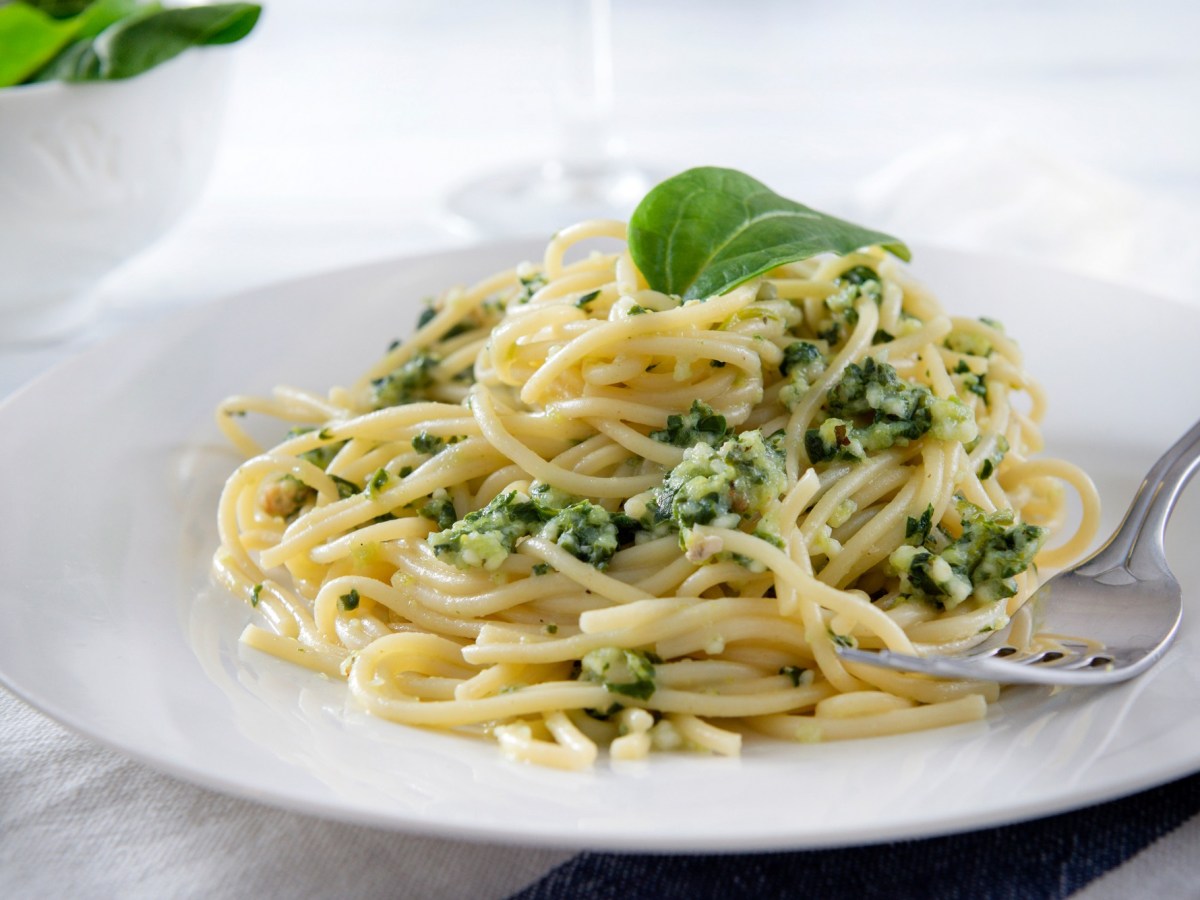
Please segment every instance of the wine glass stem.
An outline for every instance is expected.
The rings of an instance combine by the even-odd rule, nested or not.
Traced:
[[[568,30],[574,39],[564,43],[564,89],[560,95],[560,161],[567,166],[602,163],[614,153],[611,126],[614,93],[613,82],[612,8],[610,0],[574,0],[572,7],[573,27]]]

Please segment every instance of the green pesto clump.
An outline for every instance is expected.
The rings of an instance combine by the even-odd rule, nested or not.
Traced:
[[[434,384],[434,371],[440,362],[440,357],[423,350],[388,374],[371,382],[371,396],[372,406],[377,409],[407,404],[428,399],[428,388]]]
[[[432,498],[421,510],[421,514],[438,522],[440,530],[427,538],[436,555],[461,568],[481,567],[492,570],[500,566],[522,538],[537,535],[553,541],[582,561],[603,569],[621,545],[632,541],[640,525],[621,513],[613,514],[601,507],[549,485],[540,484],[533,486],[530,496],[516,490],[499,495],[482,509],[469,513],[463,520],[455,521],[448,499]]]
[[[519,276],[520,288],[517,292],[515,298],[515,302],[519,304],[526,304],[541,288],[545,287],[548,282],[543,273],[539,272],[534,272],[531,274]]]
[[[605,568],[619,546],[618,529],[608,511],[586,500],[582,500],[563,509],[553,516],[541,529],[541,536],[556,543],[577,558],[598,568]]]
[[[784,348],[783,357],[780,366],[781,374],[786,376],[798,370],[808,381],[812,381],[823,372],[826,367],[825,359],[818,346],[808,341],[797,341]]]
[[[868,298],[879,304],[881,300],[881,285],[877,279],[867,279],[856,281],[844,278],[840,280],[840,288],[824,300],[826,318],[821,322],[815,323],[817,336],[828,343],[831,347],[840,343],[848,337],[860,319],[856,306],[860,298]]]
[[[889,418],[902,421],[920,420],[927,411],[929,389],[902,380],[892,366],[869,357],[861,364],[849,363],[840,379],[829,391],[827,406],[830,415],[846,418],[862,414],[883,415]],[[920,423],[921,433],[928,428],[928,421]]]
[[[744,522],[754,524],[768,514],[786,487],[782,452],[777,442],[764,440],[760,431],[746,431],[716,448],[702,442],[685,451],[683,459],[667,476],[661,486],[627,501],[626,511],[653,534],[660,535],[677,530],[685,547],[689,529],[696,525],[737,528]]]
[[[810,388],[826,369],[826,360],[818,347],[813,343],[801,341],[792,343],[785,348],[780,367],[781,373],[787,377],[787,383],[780,389],[779,401],[790,410],[807,394]]]
[[[445,439],[437,435],[433,435],[425,431],[421,431],[417,436],[412,439],[412,448],[418,453],[429,455],[435,455],[445,448],[446,443]]]
[[[546,511],[548,516],[577,502],[582,498],[576,496],[546,483],[535,483],[531,490],[532,499],[542,508]]]
[[[933,602],[950,610],[971,596],[984,603],[1009,597],[1017,593],[1014,577],[1027,569],[1046,539],[1046,529],[1034,525],[1015,524],[1012,510],[1001,510],[988,514],[960,497],[956,506],[962,518],[963,532],[957,540],[950,541],[940,534],[930,534],[928,516],[923,516],[924,521],[909,519],[909,541],[889,556],[889,563],[901,580],[900,593]],[[924,536],[919,544],[911,539]]]
[[[991,355],[995,349],[992,341],[986,336],[970,331],[956,329],[949,334],[944,342],[945,346],[955,352],[971,356],[986,357]],[[987,317],[980,317],[979,321],[999,334],[1004,334],[1004,326],[997,320]]]
[[[312,463],[323,470],[327,468],[337,454],[345,445],[345,440],[321,445],[310,450],[300,453],[299,457]],[[296,426],[288,430],[286,437],[292,438],[315,431],[316,429],[310,426]],[[323,439],[327,439],[330,435],[326,429],[322,429],[318,436]]]
[[[504,309],[504,304],[489,297],[479,308],[470,310],[464,317],[449,328],[439,339],[439,343],[444,343],[462,335],[474,332],[486,333],[498,320]],[[421,312],[415,325],[418,331],[434,320],[443,307],[443,302],[433,298],[427,298],[425,307]],[[395,341],[389,350],[399,346],[401,342]]]
[[[456,510],[452,502],[445,493],[444,489],[439,489],[419,510],[420,515],[431,520],[436,523],[439,529],[443,531],[452,527],[457,520]]]
[[[986,403],[988,398],[986,377],[986,373],[976,374],[964,360],[959,360],[953,372],[963,389],[978,396]]]
[[[518,541],[537,530],[547,518],[538,504],[522,492],[514,490],[498,495],[483,508],[472,512],[446,529],[429,535],[427,541],[437,556],[462,568],[482,567],[489,570],[497,569],[515,548]]]
[[[657,496],[659,516],[666,513],[682,531],[696,524],[710,524],[721,527],[737,528],[743,520],[757,520],[766,512],[768,505],[779,498],[786,486],[782,458],[774,448],[766,443],[759,431],[747,431],[717,449],[701,444],[686,452],[683,461],[670,472]]]
[[[857,285],[862,285],[869,281],[873,281],[877,283],[881,282],[880,277],[876,271],[870,267],[865,265],[857,265],[842,272],[836,280],[840,283],[847,283]]]
[[[606,647],[590,651],[581,659],[580,680],[599,682],[610,692],[645,700],[655,692],[655,669],[650,654],[614,647]]]
[[[280,477],[266,487],[260,497],[260,506],[268,514],[290,519],[316,498],[316,490],[288,473]],[[347,441],[341,441],[319,446],[299,454],[299,458],[308,461],[324,471]],[[357,485],[335,475],[331,476],[342,499],[360,491]],[[296,426],[287,431],[287,438],[293,438],[317,430],[309,426]],[[319,437],[325,438],[328,433],[322,430]]]
[[[930,432],[936,439],[969,442],[977,437],[978,431],[971,408],[956,398],[935,398],[927,387],[902,380],[891,365],[868,358],[862,364],[850,363],[836,384],[830,389],[826,403],[828,419],[805,433],[805,447],[811,461],[815,463],[835,459],[863,460],[868,453],[908,443]]]
[[[960,442],[966,444],[975,440],[979,433],[973,410],[957,397],[935,398],[930,405],[931,421],[930,433],[935,439]]]
[[[358,493],[362,492],[363,488],[355,483],[337,475],[329,475],[337,488],[340,499],[345,499]]]
[[[666,429],[651,432],[649,436],[658,442],[687,449],[701,442],[712,447],[717,447],[724,443],[730,436],[725,417],[715,412],[711,407],[697,399],[692,404],[689,412],[679,415],[673,414],[668,416]]]
[[[984,481],[991,477],[999,467],[1010,448],[1009,443],[1004,435],[996,435],[992,450],[983,460],[977,473],[980,480]]]

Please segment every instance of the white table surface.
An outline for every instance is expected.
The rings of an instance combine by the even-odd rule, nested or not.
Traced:
[[[1200,175],[1200,5],[1177,0],[972,3],[938,2],[616,2],[613,8],[615,129],[630,156],[652,161],[668,172],[704,163],[739,167],[796,199],[917,238],[1028,257],[1153,286],[1165,293],[1200,303],[1200,269],[1195,250],[1176,259],[1176,240],[1196,242]],[[506,165],[550,157],[558,147],[564,57],[578,52],[575,5],[539,0],[488,2],[273,0],[253,37],[239,48],[223,143],[206,192],[191,214],[158,244],[96,286],[99,316],[85,331],[53,345],[0,348],[0,398],[89,343],[190,305],[256,285],[374,259],[464,244],[479,236],[444,210],[445,196],[465,180]],[[152,821],[167,834],[236,802],[173,782],[71,736],[0,691],[0,796],[19,816],[0,811],[0,895],[55,895],[97,877],[81,895],[157,895],[181,884],[148,876],[150,848],[77,817],[69,828],[33,799],[74,772],[73,797],[100,810],[123,802],[104,786],[114,775],[167,805],[151,808]],[[196,894],[237,895],[253,885],[233,879],[219,841],[191,841],[187,879]],[[536,877],[561,855],[547,851],[513,860],[484,893],[499,896]],[[411,840],[387,851],[396,862],[444,852],[444,844]],[[1131,246],[1169,260],[1144,269],[1110,251]],[[378,833],[338,825],[342,836],[374,847],[388,844]],[[303,831],[303,818],[271,811],[271,827]],[[57,869],[17,863],[54,854],[69,860]],[[449,887],[409,884],[411,895],[454,893]]]

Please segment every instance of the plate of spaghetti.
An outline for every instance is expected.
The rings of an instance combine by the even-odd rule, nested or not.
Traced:
[[[1179,702],[1200,687],[1195,638],[1186,625],[1166,662],[1133,683],[1103,690],[1054,690],[935,680],[842,661],[839,645],[928,653],[961,651],[1006,625],[1048,572],[1079,559],[1116,520],[1143,467],[1196,412],[1172,402],[1169,386],[1200,374],[1185,345],[1198,313],[1129,291],[1013,262],[917,248],[816,212],[733,170],[695,169],[662,183],[626,222],[581,222],[542,242],[513,242],[367,266],[267,288],[192,312],[80,356],[0,407],[10,435],[9,468],[28,474],[11,487],[33,520],[5,524],[5,615],[19,626],[0,635],[0,678],[55,718],[158,766],[219,789],[353,821],[467,837],[630,849],[722,850],[866,843],[1007,822],[1090,803],[1195,770],[1200,720]],[[70,410],[93,462],[81,467],[35,415],[49,403]],[[65,519],[32,501],[48,480],[79,500]],[[1200,585],[1198,567],[1179,553],[1172,559],[1184,588]],[[1197,527],[1197,504],[1183,503],[1173,533]],[[86,401],[69,391],[82,380],[100,386]]]

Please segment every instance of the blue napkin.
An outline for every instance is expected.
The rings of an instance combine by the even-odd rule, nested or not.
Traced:
[[[629,900],[648,896],[659,900],[751,897],[761,900],[802,897],[829,900],[873,898],[961,898],[965,900],[1066,898],[1126,861],[1200,812],[1200,773],[1154,789],[1094,807],[1009,826],[944,837],[844,849],[721,856],[663,856],[584,853],[574,857],[510,899],[515,900]]]

